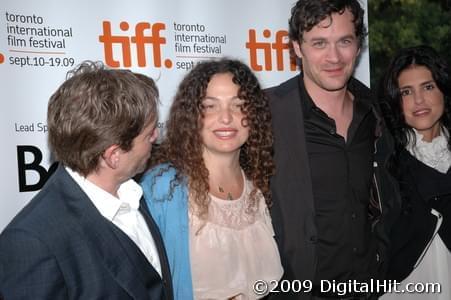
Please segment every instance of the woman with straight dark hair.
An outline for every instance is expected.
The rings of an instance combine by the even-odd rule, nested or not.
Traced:
[[[451,150],[451,141],[450,137],[451,127],[451,80],[449,67],[433,48],[426,46],[417,46],[400,50],[389,65],[380,87],[380,95],[381,107],[388,127],[394,137],[395,150],[391,158],[390,170],[399,182],[402,199],[400,214],[391,231],[391,246],[388,279],[402,281],[397,290],[406,289],[408,283],[440,283],[440,294],[435,285],[435,293],[425,293],[385,294],[382,299],[451,299]]]

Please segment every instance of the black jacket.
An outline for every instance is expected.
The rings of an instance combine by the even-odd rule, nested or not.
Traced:
[[[440,174],[435,170],[423,164],[414,158],[406,149],[400,152],[399,167],[399,176],[400,187],[402,194],[402,207],[401,212],[390,232],[391,245],[390,250],[390,259],[387,277],[389,279],[400,281],[406,278],[413,270],[415,265],[432,240],[438,221],[438,216],[431,213],[432,209],[436,210],[440,214],[441,224],[438,233],[449,250],[451,251],[451,170],[446,174]]]
[[[0,236],[0,295],[9,300],[18,299],[137,299],[172,300],[173,296],[170,271],[163,243],[158,229],[142,198],[140,210],[154,239],[160,259],[162,271],[162,278],[130,239],[111,222],[104,218],[83,191],[62,166],[59,166],[40,192],[35,196],[4,230]]]
[[[276,169],[276,173],[271,182],[273,205],[270,210],[285,273],[283,278],[302,280],[313,280],[316,271],[317,261],[316,249],[317,235],[317,229],[315,225],[315,212],[310,171],[305,138],[303,114],[300,100],[299,84],[300,76],[296,76],[278,86],[266,90],[270,100],[274,138],[274,150]],[[394,181],[383,167],[390,152],[392,144],[385,132],[378,108],[374,104],[368,88],[355,79],[351,79],[348,87],[356,98],[366,101],[371,105],[378,121],[377,131],[375,134],[379,137],[376,144],[377,152],[375,156],[378,167],[375,168],[375,175],[379,188],[378,192],[382,201],[382,217],[375,219],[374,229],[379,239],[379,248],[381,272],[381,277],[384,272],[384,263],[387,255],[388,239],[386,231],[392,222],[390,218],[391,208],[396,207],[397,189]],[[289,298],[302,299],[310,299],[310,294],[299,293]],[[278,294],[277,299],[290,296]]]

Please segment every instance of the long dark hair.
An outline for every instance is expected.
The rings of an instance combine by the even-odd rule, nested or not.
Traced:
[[[444,112],[439,121],[442,126],[451,132],[451,86],[450,69],[446,62],[433,48],[423,45],[401,49],[394,57],[386,71],[379,88],[379,99],[385,122],[395,141],[395,150],[392,161],[391,166],[392,171],[397,168],[400,151],[406,147],[410,141],[409,139],[415,136],[412,129],[405,121],[402,109],[402,100],[398,83],[398,78],[402,71],[412,66],[424,66],[430,71],[435,82],[439,89],[444,94]],[[451,149],[451,140],[448,136],[448,148]]]

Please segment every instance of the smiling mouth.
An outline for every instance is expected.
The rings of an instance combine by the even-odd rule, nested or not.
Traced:
[[[339,75],[343,74],[343,69],[341,68],[335,68],[333,69],[324,69],[324,71],[326,74],[333,75]]]
[[[415,116],[420,117],[426,115],[430,113],[430,109],[428,109],[424,108],[426,109],[421,109],[417,110],[412,113]]]
[[[234,137],[236,135],[237,131],[235,130],[216,130],[212,132],[216,135],[214,136],[216,136],[220,138],[227,138]]]

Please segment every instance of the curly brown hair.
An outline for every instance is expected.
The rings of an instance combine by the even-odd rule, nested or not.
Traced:
[[[241,110],[245,116],[242,123],[249,127],[249,136],[246,142],[242,145],[239,158],[240,164],[247,178],[252,181],[254,187],[250,195],[250,207],[257,207],[257,190],[262,192],[269,207],[271,203],[271,197],[269,181],[274,172],[274,165],[272,154],[273,138],[271,128],[271,119],[267,96],[262,90],[256,77],[247,65],[237,60],[224,58],[219,60],[211,60],[198,63],[184,78],[180,84],[174,100],[171,107],[166,125],[166,134],[161,144],[153,155],[151,165],[162,163],[168,163],[177,170],[177,176],[171,184],[171,195],[174,187],[182,182],[182,177],[187,177],[189,190],[199,217],[205,217],[208,212],[208,206],[210,202],[208,177],[209,179],[209,172],[204,163],[202,154],[203,146],[201,135],[203,113],[202,102],[206,95],[207,86],[214,75],[228,73],[232,74],[234,83],[239,86],[238,96],[245,102]],[[161,169],[160,174],[164,173],[165,169]]]

